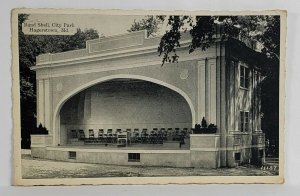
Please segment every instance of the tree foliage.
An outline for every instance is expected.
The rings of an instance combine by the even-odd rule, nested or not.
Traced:
[[[126,30],[129,32],[139,31],[143,30],[147,30],[147,37],[153,37],[157,36],[157,33],[161,24],[162,24],[163,18],[162,16],[150,16],[150,15],[140,20],[134,20],[133,24],[131,25],[130,29]]]
[[[83,31],[81,29],[77,29],[77,32],[73,35],[25,35],[22,31],[22,23],[28,19],[29,15],[25,14],[19,14],[18,19],[19,52],[19,61],[20,83],[21,121],[21,132],[22,138],[29,138],[30,132],[36,129],[37,126],[36,121],[36,81],[35,72],[29,69],[36,64],[36,58],[39,54],[48,53],[54,53],[77,49],[85,48],[85,45],[87,40],[99,38],[99,35],[97,31],[93,29],[87,29]],[[24,147],[28,147],[28,145],[23,142],[22,145]]]
[[[262,52],[269,57],[278,60],[279,56],[280,16],[274,16],[259,15],[249,16],[178,16],[175,15],[167,16],[158,15],[160,16],[148,16],[140,20],[135,20],[129,30],[129,32],[143,30],[147,30],[149,36],[153,37],[158,35],[157,33],[164,23],[167,27],[166,30],[161,39],[158,49],[159,55],[163,55],[162,63],[169,62],[177,62],[179,57],[176,53],[176,51],[180,46],[180,41],[182,33],[189,31],[192,37],[192,41],[189,47],[189,52],[191,53],[198,48],[205,50],[215,41],[214,33],[220,33],[221,38],[224,39],[231,37],[242,39],[253,39],[258,41],[263,45]],[[222,29],[218,29],[219,26]]]
[[[181,34],[189,30],[192,40],[188,50],[191,53],[198,48],[205,50],[215,41],[215,34],[219,32],[221,39],[231,38],[252,39],[259,41],[263,46],[262,52],[272,58],[279,58],[279,36],[280,29],[279,28],[279,17],[275,16],[194,16],[196,17],[188,16],[169,16],[167,25],[170,27],[162,37],[158,49],[159,54],[163,56],[162,63],[169,62],[177,62],[179,57],[176,53],[176,51],[180,46]]]
[[[264,45],[264,49],[263,47],[262,52],[266,54],[268,56],[273,59],[279,59],[280,53],[280,16],[267,16],[266,19],[265,31],[261,34],[257,36],[257,39]]]

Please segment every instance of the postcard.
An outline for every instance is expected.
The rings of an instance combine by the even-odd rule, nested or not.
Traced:
[[[277,10],[269,11],[243,11],[237,12],[195,11],[106,10],[46,9],[25,9],[12,9],[12,51],[13,55],[12,76],[13,80],[14,164],[14,185],[50,185],[125,184],[196,184],[223,183],[284,183],[284,108],[286,16],[286,11]]]

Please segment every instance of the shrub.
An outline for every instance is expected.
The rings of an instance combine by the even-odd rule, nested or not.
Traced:
[[[48,133],[48,131],[46,127],[42,127],[44,126],[40,123],[38,127],[30,133],[33,134],[40,134],[47,135]]]
[[[207,126],[207,123],[204,117],[203,118],[201,122],[201,126],[200,124],[195,124],[195,128],[193,129],[193,133],[196,134],[212,134],[216,133],[217,129],[217,126],[213,124],[212,123]]]

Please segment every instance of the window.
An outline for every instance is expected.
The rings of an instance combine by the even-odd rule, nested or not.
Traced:
[[[240,87],[248,89],[249,85],[249,68],[248,68],[244,66],[240,66]]]
[[[262,149],[260,149],[259,152],[259,158],[263,158],[264,154],[264,150]]]
[[[240,161],[241,159],[241,153],[239,152],[234,154],[235,161]]]
[[[128,153],[128,162],[140,162],[140,153]]]
[[[240,111],[240,126],[239,128],[241,132],[248,132],[249,128],[249,112],[244,111]]]
[[[74,151],[69,151],[69,159],[76,159],[76,152]]]

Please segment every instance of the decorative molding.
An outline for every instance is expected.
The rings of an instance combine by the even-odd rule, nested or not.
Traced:
[[[63,85],[60,81],[59,83],[57,83],[56,88],[57,92],[58,90],[59,92],[63,90]]]
[[[157,61],[152,61],[140,63],[132,63],[126,64],[124,63],[123,65],[107,67],[100,67],[100,66],[94,69],[89,69],[87,65],[86,69],[82,69],[77,71],[70,72],[72,71],[65,72],[64,73],[62,72],[48,74],[51,72],[51,70],[47,70],[46,74],[44,76],[43,74],[39,75],[37,79],[53,78],[58,77],[73,75],[83,74],[92,73],[102,72],[109,71],[118,70],[135,68],[140,67],[153,66],[157,65],[161,65],[162,62],[159,60],[160,61],[155,60]],[[188,57],[181,57],[179,62],[185,61],[196,60],[201,60],[199,61],[206,59],[203,57],[204,58],[200,58],[197,56],[192,56],[192,55]],[[213,56],[207,59],[213,59],[217,57]]]
[[[39,63],[35,66],[30,67],[32,70],[36,70],[48,67],[54,67],[58,66],[71,65],[96,61],[101,61],[111,59],[141,55],[152,53],[157,53],[158,55],[157,49],[157,45],[153,45],[153,46],[142,47],[138,48],[123,50],[114,52],[110,52],[102,54],[101,53],[93,55],[84,56],[84,57],[66,59],[55,61],[51,61],[50,57],[48,61],[43,62],[45,63]],[[191,40],[186,40],[188,41],[183,41],[182,44],[181,48],[186,48],[188,47]],[[49,55],[55,55],[53,54],[46,54]],[[59,54],[61,53],[56,53]]]
[[[187,79],[189,77],[189,73],[188,69],[183,69],[185,70],[182,70],[180,74],[180,78],[183,80]]]

